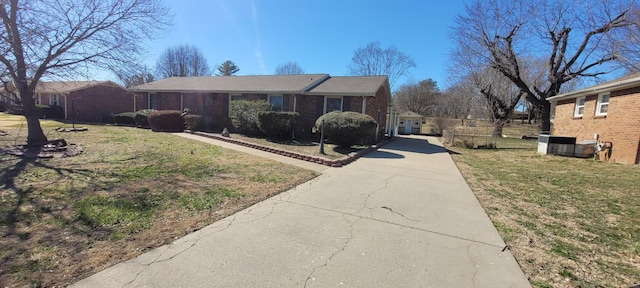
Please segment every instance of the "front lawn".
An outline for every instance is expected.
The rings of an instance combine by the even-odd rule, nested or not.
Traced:
[[[537,155],[532,141],[512,139],[497,143],[500,148],[494,150],[451,148],[452,156],[472,189],[513,253],[534,287],[627,287],[640,283],[640,167],[598,162],[591,160],[555,156]]]
[[[84,153],[74,157],[54,159],[29,159],[0,154],[0,175],[2,182],[0,190],[0,282],[3,287],[40,286],[44,287],[63,286],[174,240],[255,203],[315,177],[314,172],[164,133],[156,133],[138,128],[82,125],[90,129],[86,132],[58,132],[45,129],[49,139],[63,138],[84,148]],[[13,144],[16,139],[23,139],[27,129],[19,130],[12,124],[3,128],[9,135],[0,137],[1,146]],[[53,126],[64,125],[56,121]]]

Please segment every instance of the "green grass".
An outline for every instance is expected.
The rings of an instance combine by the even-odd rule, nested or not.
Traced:
[[[596,287],[600,285],[608,287],[625,287],[636,283],[640,277],[640,204],[640,168],[583,159],[543,155],[536,155],[536,141],[499,138],[497,145],[500,149],[474,149],[450,148],[457,153],[452,155],[476,195],[518,260],[533,285],[537,287]]]
[[[148,130],[126,127],[82,125],[90,129],[85,132],[49,132],[49,139],[62,138],[83,147],[84,152],[76,157],[47,159],[29,159],[0,154],[0,258],[3,262],[0,283],[8,287],[41,286],[66,286],[74,281],[121,261],[126,260],[154,247],[162,245],[275,194],[295,186],[316,176],[314,172],[165,133],[155,133]],[[5,129],[10,135],[0,137],[0,146],[19,144],[26,140],[20,129]],[[15,121],[22,117],[0,114],[2,120]]]
[[[15,130],[16,133],[21,132],[21,134],[26,135],[27,130],[26,120],[23,116],[17,115],[13,115],[0,112],[0,130]],[[44,132],[46,133],[50,130],[60,127],[64,126],[65,124],[59,121],[53,120],[40,120],[40,122]]]

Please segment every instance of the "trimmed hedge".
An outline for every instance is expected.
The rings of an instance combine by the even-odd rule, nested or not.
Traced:
[[[346,112],[334,111],[321,116],[317,119],[315,124],[315,128],[320,131],[322,124],[322,120],[324,120],[324,135],[329,141],[343,147],[349,147],[358,144],[369,144],[375,137],[377,122],[370,116],[365,114],[354,112]]]
[[[295,124],[299,119],[301,115],[297,112],[286,112],[266,111],[262,111],[258,113],[258,127],[261,132],[267,136],[276,138],[281,139],[290,139],[295,128]]]
[[[204,129],[204,123],[202,115],[188,114],[184,116],[183,116],[186,128],[186,129],[194,131],[203,131]]]
[[[53,105],[49,106],[50,105],[36,105],[36,106],[39,111],[38,114],[39,112],[40,117],[47,119],[64,119],[64,110],[62,107]]]
[[[125,112],[123,113],[115,114],[113,117],[113,122],[118,125],[128,125],[135,126],[136,124],[134,118],[136,113],[132,112]]]
[[[134,117],[135,123],[136,126],[147,128],[149,127],[148,116],[151,113],[156,111],[158,110],[152,109],[144,109],[136,112]]]
[[[160,111],[156,111],[151,113],[147,116],[148,120],[150,126],[153,131],[166,132],[179,132],[184,130],[184,120],[182,116],[181,117],[182,112],[177,110],[162,110]]]
[[[238,132],[247,135],[259,135],[260,131],[258,127],[258,113],[262,111],[270,111],[271,107],[270,103],[266,101],[256,101],[238,100],[236,101],[231,101],[230,106],[230,115],[234,129]]]

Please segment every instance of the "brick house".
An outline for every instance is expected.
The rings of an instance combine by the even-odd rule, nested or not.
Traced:
[[[110,81],[40,81],[36,87],[34,97],[37,105],[59,106],[63,108],[64,114],[64,119],[72,119],[74,111],[75,112],[77,121],[92,122],[103,122],[104,117],[123,112],[131,112],[135,111],[133,94],[122,86]]]
[[[610,161],[627,164],[640,164],[640,73],[615,80],[583,89],[549,98],[555,108],[553,115],[553,128],[552,132],[554,135],[575,136],[577,141],[594,140],[611,143]]]
[[[132,91],[136,94],[136,109],[180,110],[189,109],[191,113],[203,115],[208,128],[213,131],[220,131],[225,127],[232,128],[229,113],[230,102],[236,100],[264,100],[269,102],[275,110],[299,112],[302,118],[298,126],[301,133],[308,136],[317,118],[324,114],[335,110],[360,112],[372,116],[379,124],[379,134],[388,133],[387,116],[391,95],[387,76],[347,76],[333,77],[327,74],[303,74],[297,75],[222,76],[190,77],[172,77],[134,87]]]

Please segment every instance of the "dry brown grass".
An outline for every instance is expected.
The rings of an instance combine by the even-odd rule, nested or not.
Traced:
[[[640,283],[640,191],[636,186],[640,181],[640,169],[636,167],[598,162],[588,159],[583,159],[537,155],[534,142],[510,139],[498,145],[504,149],[487,150],[450,148],[457,153],[452,156],[481,203],[506,242],[534,287],[626,287]]]
[[[29,159],[0,154],[1,182],[0,192],[0,284],[9,287],[40,286],[46,287],[67,285],[81,278],[160,246],[253,204],[317,176],[313,172],[168,134],[127,127],[89,126],[89,131],[76,133],[50,132],[49,139],[60,138],[84,146],[85,152],[79,156],[57,159]],[[0,136],[1,145],[12,144],[16,138],[25,140],[14,128],[9,136]]]

